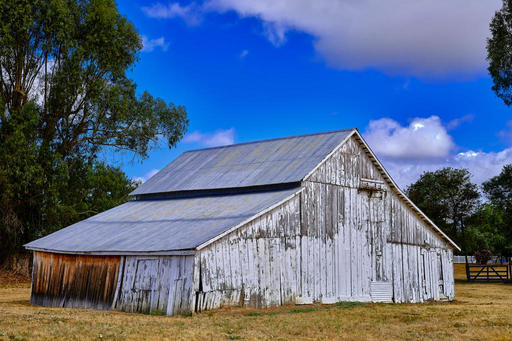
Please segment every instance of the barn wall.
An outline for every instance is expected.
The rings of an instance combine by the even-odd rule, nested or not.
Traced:
[[[110,309],[114,299],[120,261],[120,256],[94,256],[68,255],[40,252],[34,252],[31,298],[31,304],[55,307]]]
[[[108,310],[113,308],[124,311],[145,313],[160,311],[169,315],[193,312],[193,256],[157,256],[153,257],[137,256],[99,256],[69,255],[40,252],[34,252],[34,260],[31,295],[31,304],[55,307],[87,308]]]
[[[295,302],[296,296],[301,291],[300,286],[301,279],[300,264],[301,260],[300,249],[300,196],[296,195],[285,203],[230,234],[209,245],[196,254],[194,289],[196,293],[194,306],[196,311],[202,311],[223,306],[236,305],[256,307],[268,307]]]
[[[316,301],[326,303],[341,301],[380,301],[413,302],[454,297],[452,251],[448,245],[407,206],[391,189],[355,139],[351,139],[304,182],[305,191],[280,206],[211,244],[196,254],[194,266],[194,310],[200,311],[227,305],[266,307],[290,303],[310,303]],[[361,190],[361,179],[372,179],[381,187],[380,191]]]
[[[420,302],[430,299],[453,298],[454,294],[452,249],[393,192],[369,157],[364,151],[356,139],[352,137],[307,179],[302,211],[306,218],[317,223],[305,224],[314,228],[313,236],[324,228],[328,231],[332,229],[334,237],[332,243],[327,237],[326,254],[328,259],[332,258],[335,273],[346,273],[351,275],[338,283],[337,295],[342,298],[345,294],[349,299],[374,300],[384,297],[381,290],[392,290],[394,302]],[[316,207],[337,207],[337,220],[331,217],[331,211],[319,212]],[[382,191],[367,190],[368,183],[372,187],[380,187]],[[320,262],[313,253],[312,263]],[[330,286],[320,283],[321,288]],[[319,246],[321,255],[324,246]],[[308,212],[315,217],[307,217]],[[335,244],[333,250],[329,243]],[[318,296],[315,290],[313,297]],[[327,281],[331,278],[326,274]]]
[[[118,294],[116,298],[115,308],[123,311],[148,313],[158,311],[169,315],[184,314],[192,312],[192,301],[193,297],[192,286],[193,256],[156,256],[152,257],[142,256],[125,256],[122,263],[123,270],[117,290]]]

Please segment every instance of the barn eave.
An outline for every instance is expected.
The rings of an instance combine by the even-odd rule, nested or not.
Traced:
[[[238,224],[220,234],[201,244],[197,246],[195,250],[199,251],[204,248],[225,236],[235,231],[241,227],[262,216],[283,204],[290,200],[296,196],[301,194],[305,189],[305,187],[300,187],[296,192],[287,197],[273,205],[263,210],[257,214]]]
[[[27,250],[59,254],[85,255],[98,256],[191,256],[196,254],[196,250],[192,249],[180,250],[173,250],[151,251],[75,251],[61,250],[51,249],[32,247],[26,247]]]

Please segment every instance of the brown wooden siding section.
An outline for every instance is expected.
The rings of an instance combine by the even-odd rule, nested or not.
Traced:
[[[110,309],[114,299],[120,262],[120,256],[101,256],[69,255],[40,252],[34,252],[32,287],[31,300],[32,304],[56,307],[91,308],[98,309]]]

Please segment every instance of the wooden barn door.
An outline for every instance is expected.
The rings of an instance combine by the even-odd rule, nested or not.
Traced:
[[[384,225],[384,197],[385,193],[381,192],[368,192],[368,228],[369,236],[368,234],[371,259],[371,268],[372,266],[371,277],[372,281],[385,281],[384,260],[384,250],[386,239]]]
[[[170,268],[169,281],[169,290],[166,314],[169,315],[174,315],[192,312],[192,304],[191,300],[192,294],[192,288],[193,256],[174,256],[176,257],[171,257],[172,261]]]
[[[387,280],[385,272],[385,265],[384,249],[386,244],[385,221],[385,198],[386,192],[382,191],[372,191],[368,193],[368,203],[369,243],[371,259],[371,271],[370,294],[372,301],[379,302],[388,302],[392,301],[393,291],[391,282]]]
[[[120,282],[118,298],[116,304],[116,308],[124,311],[135,312],[143,312],[147,313],[156,311],[165,312],[170,315],[178,313],[190,312],[191,306],[190,298],[191,296],[193,263],[193,256],[157,256],[153,257],[135,256],[127,256],[125,260],[124,273]]]
[[[438,280],[438,284],[439,294],[440,298],[444,298],[444,284],[443,263],[441,253],[437,253],[437,266],[438,274],[437,278]]]

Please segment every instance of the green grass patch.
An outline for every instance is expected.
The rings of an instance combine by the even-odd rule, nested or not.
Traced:
[[[312,307],[308,307],[310,308],[293,309],[287,312],[290,313],[294,314],[297,313],[301,313],[312,312],[316,311],[316,309]]]
[[[244,314],[244,316],[254,317],[263,316],[281,315],[284,314],[293,314],[302,313],[313,312],[317,310],[313,307],[306,307],[308,308],[304,308],[292,309],[287,311],[283,311],[263,312],[249,312]]]
[[[365,304],[361,302],[337,302],[336,305],[336,307],[344,308],[348,308],[357,306],[361,306]]]

